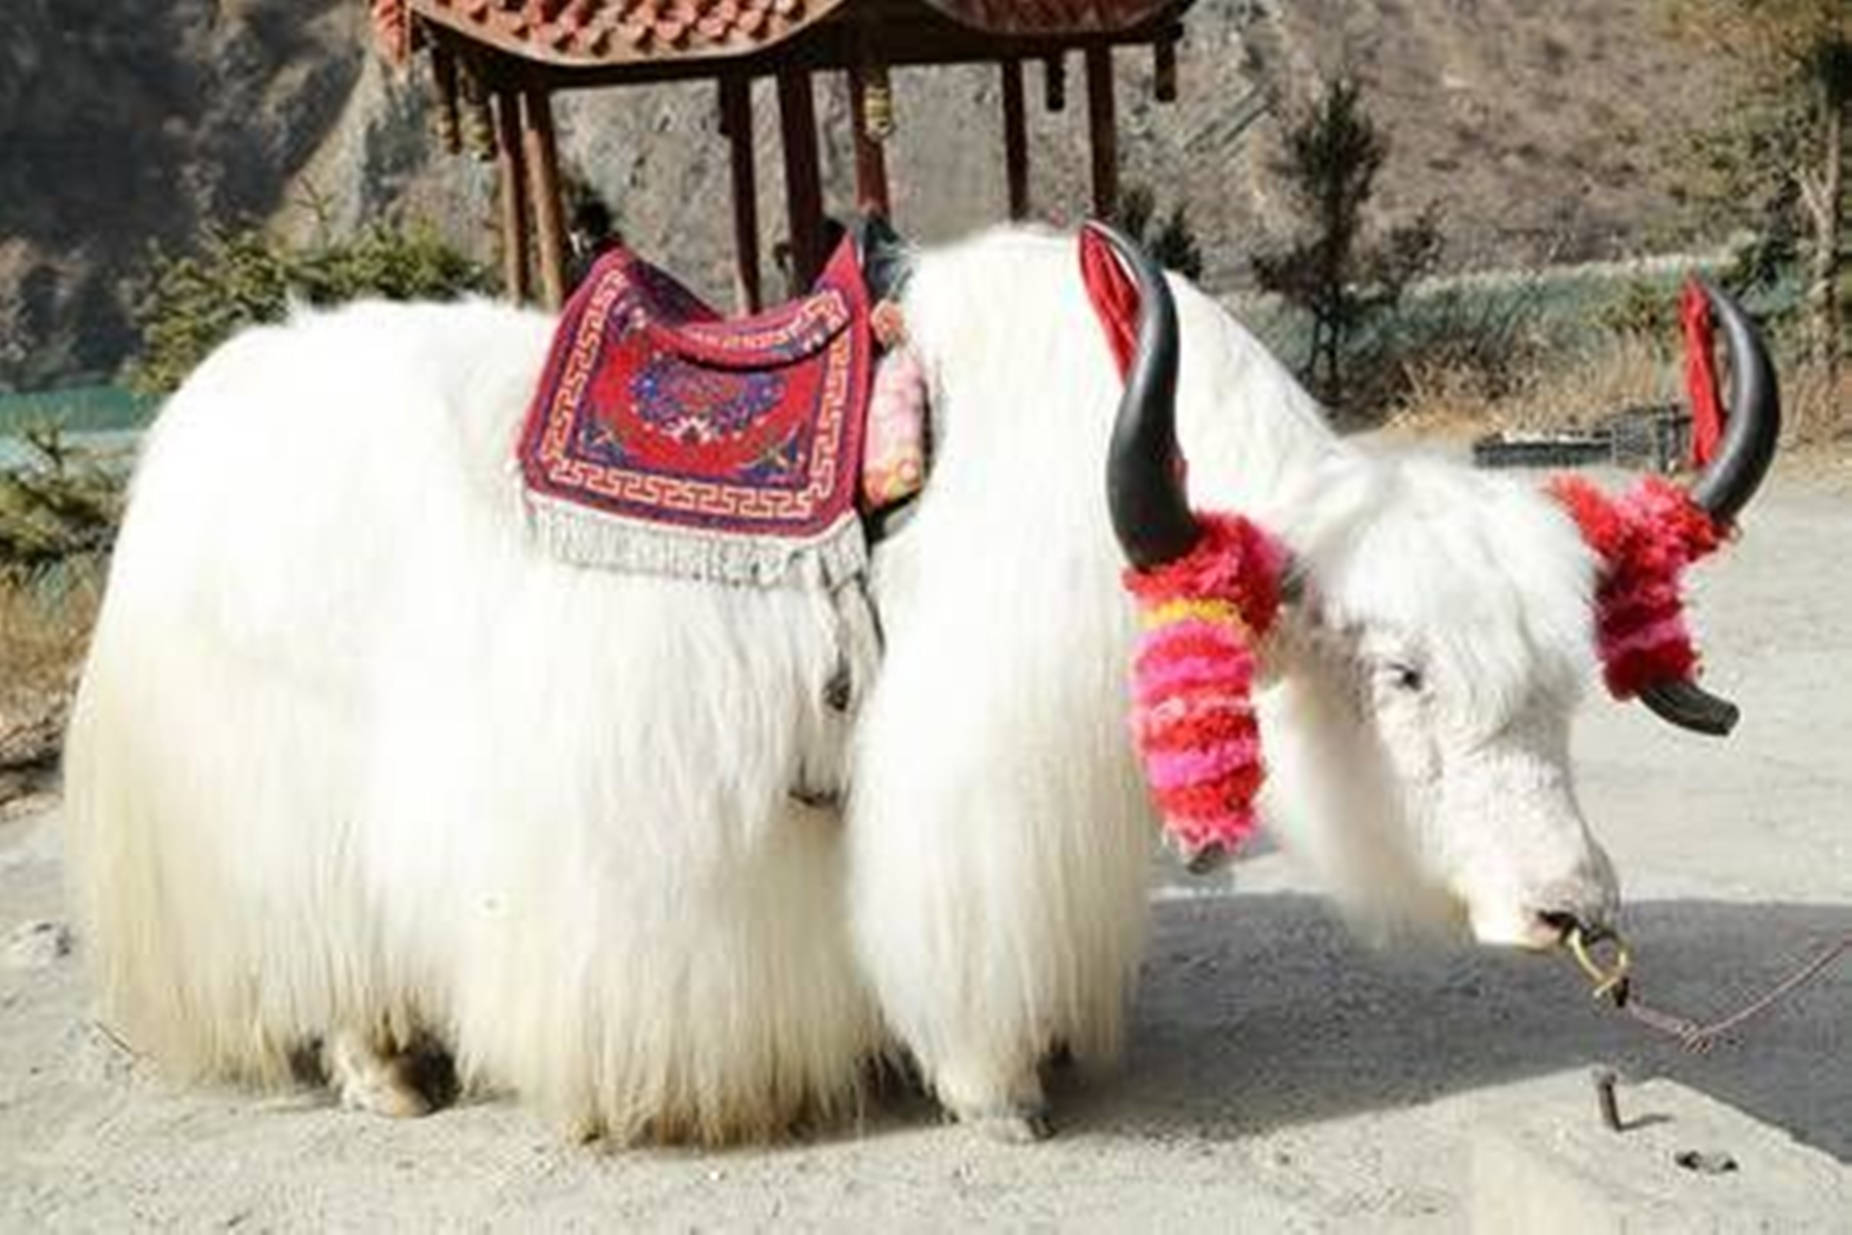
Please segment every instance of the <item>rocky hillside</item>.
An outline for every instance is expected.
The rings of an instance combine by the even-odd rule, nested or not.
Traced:
[[[207,221],[263,217],[286,229],[344,228],[391,211],[428,218],[473,252],[489,254],[493,183],[488,166],[443,154],[429,137],[422,81],[398,81],[370,52],[361,0],[8,0],[0,24],[0,390],[110,375],[133,346],[125,306],[152,244],[182,248]],[[1438,201],[1454,267],[1622,255],[1659,244],[1683,225],[1664,139],[1716,95],[1711,72],[1656,29],[1653,0],[1440,0],[1199,0],[1188,20],[1178,104],[1151,101],[1149,56],[1127,52],[1119,61],[1124,176],[1156,185],[1162,204],[1186,201],[1208,253],[1211,286],[1237,286],[1254,245],[1292,225],[1270,164],[1284,112],[1344,68],[1366,81],[1368,104],[1393,143],[1377,206],[1391,219]],[[726,286],[726,168],[709,86],[615,90],[566,98],[560,111],[567,161],[612,201],[629,238],[716,295]],[[923,239],[946,238],[1003,213],[999,90],[993,69],[897,73],[897,131],[890,151],[900,225]],[[1086,149],[1080,66],[1073,63],[1066,111],[1042,110],[1040,68],[1029,70],[1034,201],[1039,214],[1066,221],[1085,208]],[[845,102],[838,81],[821,90],[827,194],[839,204],[850,196]],[[763,217],[770,232],[782,216],[774,99],[763,85],[756,101]],[[1242,132],[1238,104],[1261,88],[1281,104]]]

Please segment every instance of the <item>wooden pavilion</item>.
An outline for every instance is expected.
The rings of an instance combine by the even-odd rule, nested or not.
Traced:
[[[1051,111],[1064,108],[1066,58],[1077,51],[1084,62],[1094,214],[1110,215],[1118,192],[1112,55],[1116,47],[1143,46],[1155,57],[1156,96],[1174,99],[1181,16],[1193,0],[371,0],[376,28],[386,53],[401,62],[421,53],[427,60],[445,143],[456,152],[466,140],[498,163],[505,285],[511,296],[558,307],[566,292],[566,240],[552,103],[555,91],[695,79],[716,81],[721,132],[729,143],[737,288],[745,311],[762,304],[750,85],[760,76],[776,80],[793,262],[800,282],[808,283],[827,255],[812,75],[845,72],[851,101],[857,207],[888,213],[889,192],[883,141],[895,123],[888,70],[895,67],[994,62],[1000,74],[1009,217],[1027,215],[1029,182],[1023,64],[1034,59],[1044,64],[1044,103]]]

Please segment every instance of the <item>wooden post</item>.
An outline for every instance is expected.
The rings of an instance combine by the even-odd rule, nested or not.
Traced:
[[[529,167],[538,256],[538,271],[543,305],[550,309],[559,309],[564,302],[566,287],[564,229],[555,135],[548,94],[543,88],[529,87],[522,91],[522,111],[527,162]]]
[[[737,74],[720,77],[719,86],[722,130],[729,142],[735,253],[736,308],[742,313],[756,313],[763,304],[759,265],[759,228],[757,214],[755,157],[750,78]]]
[[[1022,62],[1013,58],[1000,62],[1008,200],[1008,217],[1013,220],[1025,219],[1029,212],[1028,187],[1028,163]]]
[[[1175,38],[1162,38],[1153,45],[1154,59],[1154,95],[1157,101],[1163,103],[1175,102],[1178,94],[1177,79],[1177,47]]]
[[[780,70],[777,80],[785,164],[787,211],[796,291],[807,289],[821,270],[823,259],[823,209],[813,90],[808,71],[799,67]]]
[[[878,213],[886,218],[892,215],[883,141],[892,122],[891,92],[885,67],[857,61],[848,70],[850,92],[858,211]]]
[[[1117,179],[1116,123],[1111,51],[1108,46],[1088,47],[1085,53],[1094,216],[1101,219],[1110,219],[1116,204],[1118,188]]]
[[[526,303],[530,299],[529,262],[528,188],[525,161],[523,155],[519,97],[513,90],[504,88],[495,93],[497,124],[497,165],[502,241],[503,282],[506,295],[516,304]]]

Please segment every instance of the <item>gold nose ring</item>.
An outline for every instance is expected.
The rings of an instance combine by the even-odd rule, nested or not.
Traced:
[[[1600,998],[1611,995],[1623,987],[1629,974],[1632,959],[1625,943],[1614,932],[1603,932],[1591,938],[1580,924],[1573,924],[1565,934],[1564,940],[1577,963],[1594,984],[1593,997]],[[1593,954],[1592,949],[1604,942],[1611,943],[1613,951],[1611,962],[1605,968]]]

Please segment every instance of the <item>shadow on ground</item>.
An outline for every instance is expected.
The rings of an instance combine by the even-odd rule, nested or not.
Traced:
[[[1667,1076],[1775,1124],[1843,1160],[1852,1160],[1852,955],[1703,1055],[1693,1055],[1589,998],[1586,981],[1564,959],[1432,946],[1410,953],[1380,953],[1355,940],[1316,897],[1280,894],[1201,898],[1159,904],[1124,1071],[1109,1080],[1060,1086],[1055,1105],[1064,1130],[1139,1136],[1160,1132],[1225,1140],[1381,1108],[1405,1106],[1584,1064],[1610,1063],[1627,1079]],[[1633,905],[1627,923],[1641,995],[1654,1004],[1704,1022],[1714,1020],[1773,985],[1821,947],[1852,932],[1852,906],[1671,900]]]

